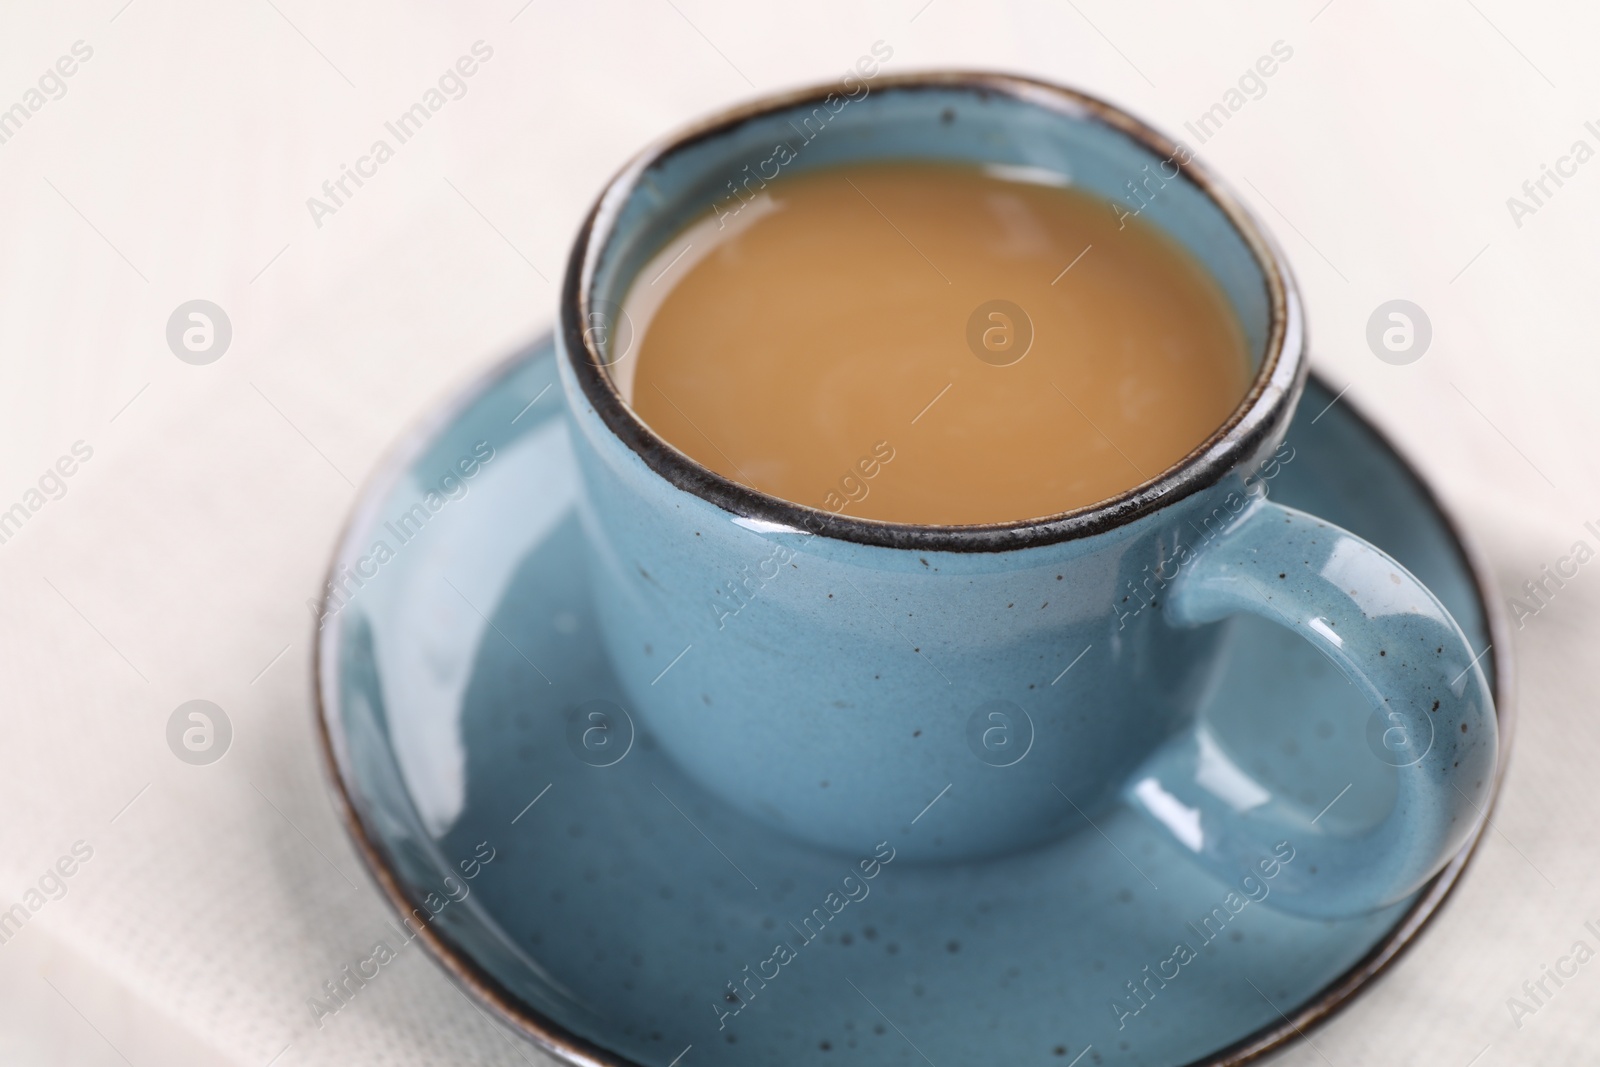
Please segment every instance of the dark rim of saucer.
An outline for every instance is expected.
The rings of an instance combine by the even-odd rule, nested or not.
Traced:
[[[560,299],[560,346],[584,394],[606,427],[670,484],[704,499],[736,516],[860,544],[924,551],[997,552],[1068,541],[1108,531],[1218,483],[1286,425],[1305,380],[1304,324],[1295,282],[1271,239],[1221,181],[1198,162],[1178,163],[1179,144],[1103,100],[1046,82],[1006,74],[975,72],[933,72],[871,78],[873,91],[901,92],[967,90],[978,96],[1002,95],[1067,117],[1099,123],[1123,135],[1160,159],[1172,161],[1180,173],[1218,206],[1252,254],[1264,280],[1270,321],[1265,353],[1248,392],[1221,427],[1164,472],[1110,499],[1047,517],[991,524],[919,525],[850,517],[784,500],[718,474],[678,450],[646,425],[622,396],[580,324],[589,322],[594,275],[621,208],[649,170],[673,153],[701,141],[721,136],[756,118],[820,101],[840,86],[832,83],[765,98],[727,111],[644,149],[610,182],[581,225],[569,260]]]
[[[1509,758],[1515,719],[1508,619],[1492,593],[1494,583],[1481,555],[1408,458],[1346,398],[1342,403],[1360,427],[1392,455],[1411,478],[1422,501],[1439,516],[1465,562],[1486,620],[1495,674],[1494,696],[1501,753],[1491,797],[1470,837],[1446,867],[1421,892],[1416,901],[1368,953],[1304,1004],[1238,1041],[1184,1067],[1237,1067],[1294,1041],[1350,1003],[1402,954],[1436,915],[1472,859],[1500,794]],[[336,686],[340,626],[313,631],[312,674],[316,740],[338,814],[369,877],[399,917],[410,916],[424,901],[408,892],[348,769],[349,757]],[[592,1067],[644,1067],[581,1037],[530,1007],[479,965],[471,955],[432,924],[422,924],[416,937],[457,986],[508,1026],[561,1062]],[[331,584],[340,566],[360,556],[383,499],[440,431],[526,359],[537,343],[483,375],[404,434],[365,483],[340,536],[326,576]]]

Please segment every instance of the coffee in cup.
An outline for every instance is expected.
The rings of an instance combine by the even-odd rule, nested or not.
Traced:
[[[634,329],[634,361],[617,368],[632,408],[663,438],[716,473],[782,499],[856,517],[919,524],[979,524],[1040,518],[1111,498],[1177,463],[1225,421],[1247,391],[1251,370],[1244,329],[1220,286],[1193,255],[1155,226],[1041,168],[914,161],[852,163],[777,178],[732,211],[709,214],[680,232],[639,272],[624,304]]]

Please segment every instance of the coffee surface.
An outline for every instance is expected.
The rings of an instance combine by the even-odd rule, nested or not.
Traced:
[[[920,524],[965,525],[1039,518],[1103,501],[1164,472],[1223,424],[1248,390],[1250,370],[1243,329],[1221,289],[1192,255],[1161,231],[1042,171],[908,162],[847,166],[779,177],[748,200],[686,229],[641,270],[624,304],[634,330],[633,346],[612,370],[639,417],[679,450],[728,478],[790,501],[863,518]]]

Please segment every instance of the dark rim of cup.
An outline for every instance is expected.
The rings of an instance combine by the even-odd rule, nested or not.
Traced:
[[[1265,285],[1270,324],[1263,357],[1250,388],[1228,419],[1195,449],[1161,473],[1109,499],[1062,513],[1031,519],[972,525],[920,525],[853,517],[785,500],[728,478],[698,463],[653,431],[627,404],[580,324],[589,322],[594,276],[620,210],[648,169],[684,147],[724,134],[757,117],[820,101],[840,85],[831,83],[766,98],[723,112],[642,151],[610,182],[584,220],[569,258],[560,300],[560,345],[580,387],[606,427],[671,485],[702,498],[737,517],[859,544],[914,550],[970,552],[1008,551],[1089,537],[1123,525],[1220,482],[1284,429],[1305,379],[1304,323],[1294,279],[1270,238],[1222,182],[1196,161],[1178,162],[1179,144],[1105,101],[1057,85],[1012,75],[980,72],[930,72],[872,78],[872,91],[968,90],[975,95],[1001,94],[1074,120],[1099,122],[1172,164],[1219,207],[1253,255]]]

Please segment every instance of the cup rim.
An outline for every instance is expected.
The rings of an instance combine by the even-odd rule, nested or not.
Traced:
[[[603,425],[665,481],[765,530],[811,534],[869,546],[928,551],[1001,552],[1087,538],[1124,525],[1219,483],[1285,428],[1307,375],[1304,320],[1297,285],[1280,250],[1248,209],[1189,149],[1106,101],[1075,89],[1033,78],[999,72],[940,70],[878,76],[868,81],[874,91],[968,90],[976,94],[997,94],[1071,118],[1103,124],[1172,164],[1218,207],[1253,256],[1265,286],[1269,316],[1265,352],[1248,390],[1225,421],[1195,448],[1161,472],[1112,497],[1073,509],[1037,518],[968,525],[916,524],[856,517],[790,501],[726,477],[701,464],[660,436],[635,413],[605,369],[604,359],[581,327],[591,309],[595,274],[622,209],[649,168],[684,148],[731,131],[752,119],[823,99],[841,87],[834,81],[765,96],[722,111],[652,143],[630,160],[602,191],[578,230],[562,282],[558,327],[562,356]],[[1179,163],[1180,146],[1190,158]]]

